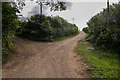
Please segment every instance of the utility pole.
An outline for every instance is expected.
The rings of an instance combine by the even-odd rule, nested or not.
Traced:
[[[40,2],[40,23],[43,21],[41,20],[42,18],[42,2]]]
[[[107,25],[109,28],[109,0],[107,0]]]
[[[74,20],[76,19],[72,18],[73,22],[74,25]]]

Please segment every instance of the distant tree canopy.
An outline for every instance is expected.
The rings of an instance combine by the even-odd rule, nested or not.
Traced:
[[[53,17],[45,16],[43,15],[41,19],[42,21],[42,23],[40,23],[40,15],[34,15],[36,16],[32,16],[28,21],[29,22],[24,22],[20,23],[22,24],[18,30],[19,33],[20,31],[22,32],[18,35],[20,36],[28,38],[34,40],[47,41],[51,41],[60,37],[63,37],[73,35],[79,33],[78,30],[77,26],[67,22],[67,21],[62,18],[58,16],[57,17]]]
[[[86,32],[84,33],[89,33],[89,27],[85,27],[85,29],[84,27],[82,31]]]
[[[102,49],[106,51],[108,51],[114,53],[120,53],[119,51],[120,49],[120,5],[116,4],[112,4],[111,6],[110,4],[110,11],[109,26],[107,26],[107,9],[105,9],[90,19],[88,23],[86,24],[88,24],[88,28],[85,28],[82,30],[88,34],[87,39],[94,44],[95,47],[98,48]]]

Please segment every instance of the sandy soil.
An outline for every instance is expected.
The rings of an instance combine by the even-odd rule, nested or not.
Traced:
[[[84,61],[82,57],[81,57],[75,53],[75,48],[77,44],[77,43],[85,34],[84,32],[80,32],[80,34],[72,38],[67,39],[62,41],[54,42],[46,42],[48,43],[43,42],[39,42],[31,41],[29,40],[16,37],[13,39],[15,46],[15,50],[14,52],[9,59],[7,63],[3,64],[2,74],[3,78],[89,78],[89,74],[88,76],[87,71],[88,66],[87,65]]]

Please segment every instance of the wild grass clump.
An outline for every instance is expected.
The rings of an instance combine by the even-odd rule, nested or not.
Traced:
[[[118,56],[117,54],[113,54],[101,51],[102,50],[98,50],[94,49],[94,47],[90,44],[87,42],[80,41],[77,46],[77,50],[78,54],[79,54],[84,57],[85,60],[88,64],[89,65],[91,66],[88,70],[90,74],[92,77],[93,78],[117,78],[115,79],[120,78],[120,73],[119,75],[120,70],[118,64],[119,64],[118,60]]]

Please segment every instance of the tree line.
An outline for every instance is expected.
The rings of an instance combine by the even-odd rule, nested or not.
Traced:
[[[20,25],[21,25],[17,31],[19,32],[18,34],[19,36],[33,40],[42,41],[53,41],[58,38],[62,37],[69,36],[79,33],[78,28],[75,24],[68,23],[66,20],[58,16],[54,17],[53,17],[42,15],[41,19],[40,18],[41,15],[37,14],[38,15],[33,16],[26,22],[27,21],[21,22],[20,21]]]
[[[84,32],[88,34],[87,35],[86,40],[88,41],[92,44],[93,44],[96,49],[100,49],[105,51],[108,52],[116,54],[114,53],[120,53],[119,51],[120,49],[120,3],[117,4],[113,4],[108,7],[110,7],[109,10],[110,10],[109,13],[109,25],[107,25],[107,8],[102,11],[96,15],[91,18],[87,23],[88,27],[84,28],[83,29]]]

